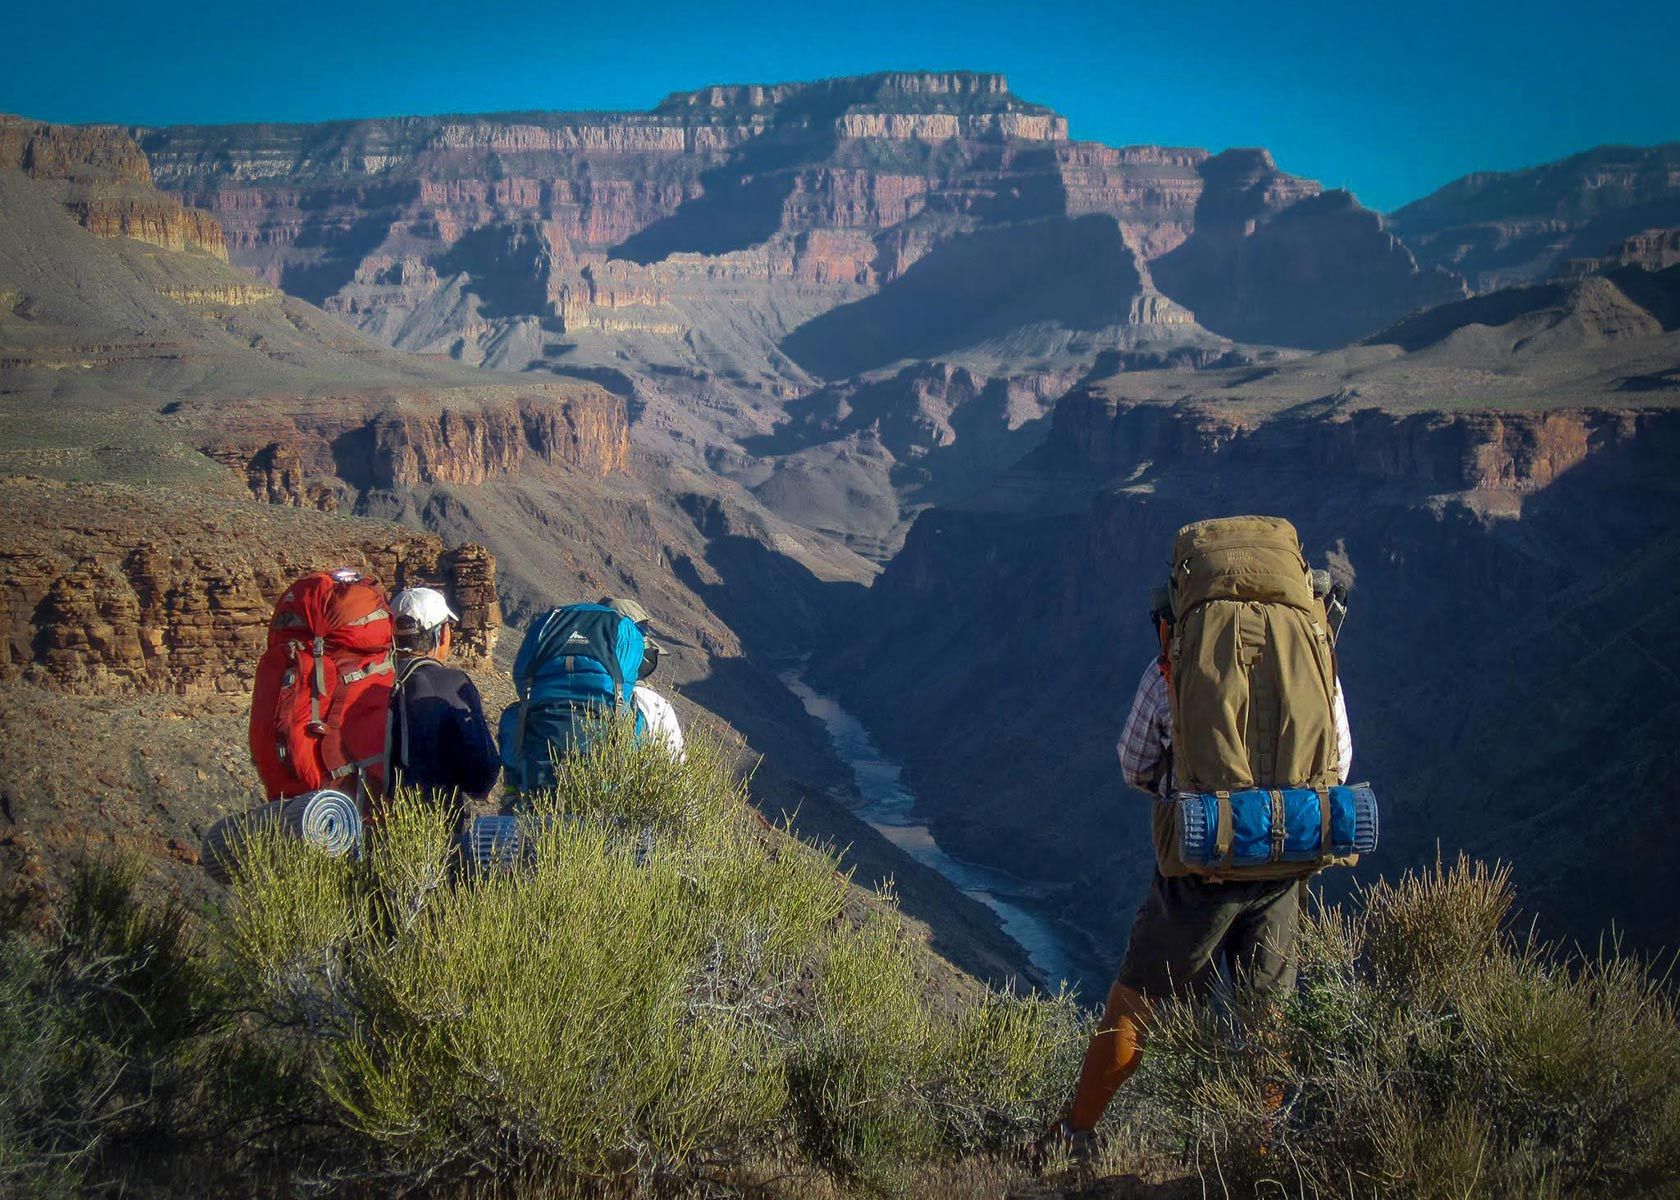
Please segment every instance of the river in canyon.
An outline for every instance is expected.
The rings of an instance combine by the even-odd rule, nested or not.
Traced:
[[[1087,998],[1101,994],[1107,982],[1081,934],[1044,912],[1035,902],[1043,893],[1042,885],[953,857],[941,849],[927,825],[914,815],[915,797],[904,784],[902,767],[885,756],[862,723],[832,698],[812,689],[799,668],[782,671],[781,680],[827,729],[838,757],[852,768],[860,801],[841,796],[858,816],[916,861],[938,872],[968,896],[986,905],[997,915],[1005,933],[1023,947],[1033,965],[1053,990],[1061,980]]]

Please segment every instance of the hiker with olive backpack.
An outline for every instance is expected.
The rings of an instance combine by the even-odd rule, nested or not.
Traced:
[[[1252,1012],[1293,989],[1302,882],[1329,865],[1350,865],[1376,845],[1376,805],[1368,787],[1345,787],[1353,750],[1333,649],[1345,605],[1325,573],[1309,570],[1293,525],[1277,517],[1234,517],[1197,522],[1178,531],[1168,580],[1153,609],[1161,654],[1144,672],[1117,748],[1126,783],[1156,797],[1151,827],[1157,866],[1099,1025],[1086,1051],[1075,1096],[1061,1120],[1037,1146],[1082,1154],[1115,1092],[1137,1069],[1150,1004],[1173,998],[1206,999],[1224,959],[1239,996]]]

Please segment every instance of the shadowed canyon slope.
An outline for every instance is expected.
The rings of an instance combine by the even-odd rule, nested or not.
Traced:
[[[1376,780],[1386,806],[1382,849],[1364,871],[1392,871],[1461,849],[1515,863],[1519,894],[1544,931],[1591,939],[1612,923],[1643,950],[1680,944],[1665,864],[1673,852],[1674,688],[1680,650],[1673,633],[1680,445],[1680,269],[1655,273],[1636,270],[1482,297],[1419,315],[1362,344],[1269,368],[1125,373],[1089,381],[1058,401],[1048,443],[968,503],[924,512],[852,624],[856,633],[824,654],[816,668],[906,760],[937,834],[957,852],[1034,878],[1060,880],[1068,916],[1119,942],[1150,870],[1145,799],[1122,788],[1112,751],[1139,676],[1157,651],[1145,616],[1174,530],[1186,521],[1239,511],[1283,512],[1298,523],[1312,560],[1355,586],[1339,657],[1356,743],[1355,777]]]

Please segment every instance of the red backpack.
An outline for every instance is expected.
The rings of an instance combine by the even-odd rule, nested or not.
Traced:
[[[384,792],[387,716],[393,679],[393,627],[386,595],[378,581],[347,569],[308,574],[292,585],[277,603],[254,686],[249,731],[252,758],[271,801],[331,786],[357,796],[365,812]]]

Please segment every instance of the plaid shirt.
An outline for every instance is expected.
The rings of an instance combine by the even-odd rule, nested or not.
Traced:
[[[1124,777],[1129,786],[1165,797],[1172,789],[1171,768],[1172,721],[1167,682],[1158,661],[1150,663],[1139,683],[1129,714],[1116,748]],[[1338,678],[1335,689],[1334,710],[1338,756],[1338,778],[1345,782],[1351,765],[1353,749],[1341,685]]]

